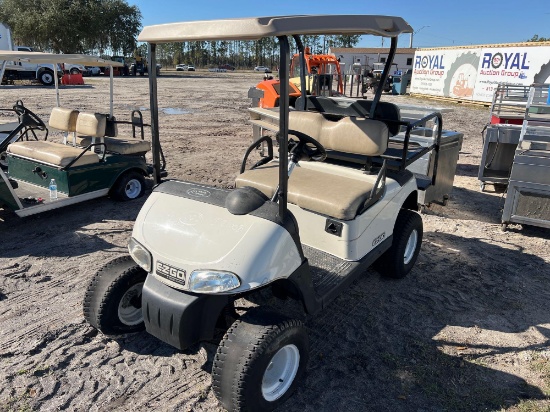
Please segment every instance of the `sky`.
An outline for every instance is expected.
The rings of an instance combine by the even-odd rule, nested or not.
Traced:
[[[148,0],[127,1],[130,5],[138,5],[143,17],[142,22],[143,26],[182,21],[265,16],[276,16],[298,14],[371,14],[401,16],[414,28],[413,47],[436,47],[501,43],[512,43],[526,41],[536,34],[540,37],[550,38],[550,0],[516,0],[401,0],[370,2],[323,0],[293,0],[266,1],[226,0],[222,1]],[[364,36],[357,47],[378,47],[382,45],[380,37]],[[406,34],[399,39],[398,47],[409,47],[410,35]],[[386,39],[384,46],[388,47],[389,43]]]

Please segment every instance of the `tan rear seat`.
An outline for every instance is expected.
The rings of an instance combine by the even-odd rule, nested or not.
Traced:
[[[76,124],[76,131],[79,136],[84,136],[92,138],[100,137],[101,138],[105,136],[106,124],[107,119],[104,114],[93,113],[89,113],[81,112],[78,116]]]
[[[47,141],[23,141],[10,144],[8,147],[7,152],[12,154],[61,167],[65,167],[69,164],[82,153],[82,149]],[[83,155],[72,167],[98,163],[99,159],[98,155],[94,152],[87,151]]]
[[[375,184],[376,176],[361,175],[356,178],[312,169],[304,166],[294,168],[288,182],[288,201],[301,207],[318,213],[342,220],[353,220],[359,211],[365,206],[375,203],[381,193],[379,193],[365,205]],[[380,155],[386,150],[389,134],[387,126],[382,122],[370,119],[345,117],[337,121],[328,120],[321,113],[296,111],[290,113],[289,129],[302,132],[316,139],[327,149],[368,156]],[[236,178],[236,187],[252,186],[258,189],[271,198],[278,184],[278,163],[275,162],[252,170],[247,170]]]
[[[106,123],[106,115],[100,114],[80,113],[78,117],[77,126],[77,135],[75,140],[77,145],[84,147],[89,146],[92,142],[93,138],[101,137],[106,146],[106,150],[126,155],[139,154],[146,154],[150,149],[150,142],[135,138],[105,137]]]
[[[136,138],[105,137],[104,141],[107,150],[124,155],[145,154],[150,150],[150,142]],[[76,144],[83,147],[90,145],[92,140],[91,137],[83,136],[76,136]]]
[[[366,118],[350,117],[344,117],[338,120],[330,120],[324,117],[321,113],[300,111],[293,111],[289,113],[289,129],[299,131],[312,137],[320,143],[327,149],[340,151],[346,153],[370,156],[378,156],[386,151],[389,138],[389,130],[385,123],[379,121]]]

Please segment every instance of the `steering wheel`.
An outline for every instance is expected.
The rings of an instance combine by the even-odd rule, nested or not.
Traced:
[[[26,126],[26,127],[37,128],[42,131],[47,129],[47,128],[43,121],[34,113],[18,102],[12,108],[19,117],[20,123]]]
[[[298,131],[294,130],[289,130],[287,134],[294,136],[298,138],[298,142],[295,147],[292,151],[292,161],[297,162],[301,160],[323,161],[326,159],[327,155],[325,148],[316,140],[310,136]]]

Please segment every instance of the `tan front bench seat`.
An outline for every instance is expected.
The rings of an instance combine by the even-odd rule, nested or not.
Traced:
[[[77,131],[76,144],[83,147],[89,146],[92,142],[92,137],[96,138],[101,137],[106,146],[106,150],[126,155],[146,154],[150,149],[150,142],[135,138],[105,137],[106,123],[106,115],[100,114],[80,113],[78,117],[77,126]],[[116,126],[114,130],[116,131]]]
[[[353,220],[363,207],[367,207],[376,202],[382,193],[378,191],[375,197],[368,199],[376,181],[376,176],[362,174],[355,177],[340,175],[335,168],[334,173],[322,171],[304,165],[304,167],[296,167],[289,178],[288,185],[288,202],[309,210],[341,220]],[[327,149],[368,156],[378,156],[386,151],[389,134],[387,126],[380,121],[363,118],[353,118],[347,117],[333,121],[326,118],[321,113],[295,111],[290,113],[289,129],[300,131],[316,139]],[[252,186],[272,198],[278,183],[278,163],[274,162],[245,172],[236,178],[236,187]]]
[[[82,149],[48,141],[22,141],[13,143],[8,146],[7,152],[22,157],[60,167],[65,167],[75,160],[79,156],[83,153]],[[56,107],[52,111],[49,122],[50,127],[64,131],[71,132],[76,131],[78,111]],[[71,167],[99,163],[99,156],[93,152],[85,152]]]
[[[58,143],[46,141],[23,141],[10,144],[8,147],[7,152],[15,155],[64,168],[68,165],[82,153],[82,149]],[[72,167],[80,166],[90,164],[99,163],[99,158],[95,152],[86,151]]]

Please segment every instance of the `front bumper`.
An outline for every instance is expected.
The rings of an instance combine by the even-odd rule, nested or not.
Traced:
[[[202,340],[213,339],[215,326],[221,312],[229,301],[229,295],[211,295],[193,294],[176,290],[159,281],[153,276],[149,274],[144,285],[142,295],[142,309],[147,332],[178,349],[185,349]]]

